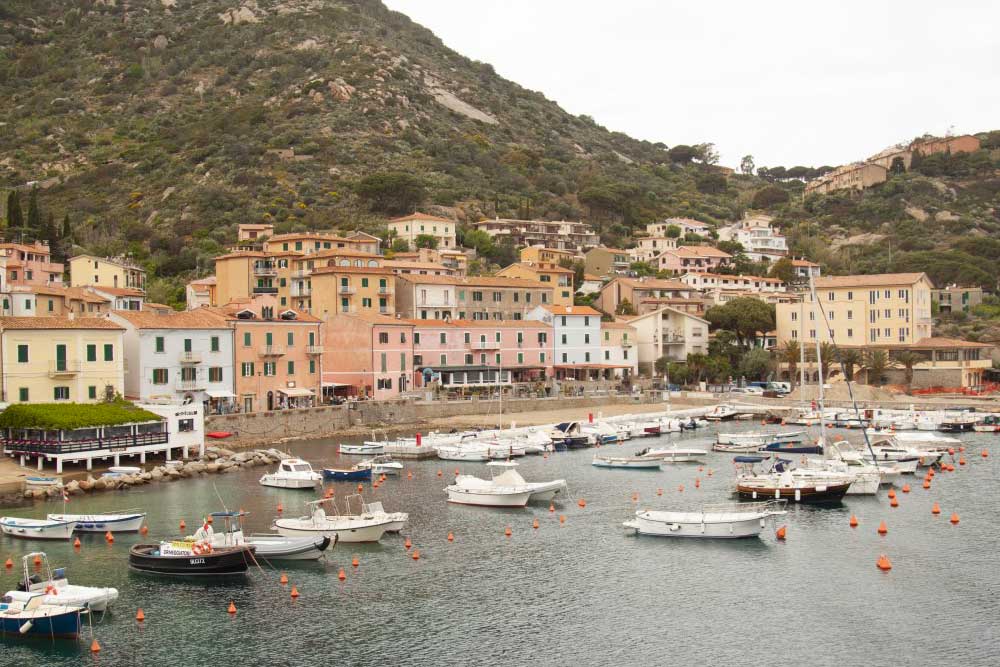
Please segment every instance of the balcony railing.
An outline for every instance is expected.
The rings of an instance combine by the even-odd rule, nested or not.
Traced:
[[[324,347],[316,345],[307,345],[306,348],[306,353],[310,355],[318,355],[324,353]]]
[[[272,265],[259,265],[255,264],[253,267],[253,271],[254,275],[265,276],[277,276],[277,270],[276,266]]]
[[[500,349],[502,343],[494,341],[474,341],[469,344],[472,349],[487,350]]]
[[[378,294],[381,295],[391,295],[393,292],[392,288],[386,287],[379,287],[378,290]]]
[[[167,444],[170,436],[164,432],[124,435],[72,441],[24,440],[12,438],[0,438],[5,453],[16,454],[62,454],[101,450],[121,451],[133,447]]]
[[[623,348],[632,348],[633,346],[633,341],[623,340],[621,344],[622,349]]]
[[[192,379],[177,379],[175,385],[177,391],[188,391],[199,390],[205,388],[207,381],[203,379],[196,378]]]
[[[266,345],[261,347],[259,352],[260,356],[283,356],[285,353],[285,348],[281,346],[273,345]]]
[[[309,277],[313,271],[310,269],[299,269],[291,272],[291,277],[300,279]]]
[[[180,363],[185,364],[194,364],[202,362],[202,356],[201,352],[193,351],[183,351],[180,355]]]
[[[73,361],[61,360],[50,360],[49,365],[49,370],[48,374],[50,378],[63,377],[68,377],[78,374],[81,370],[81,362],[77,360]]]
[[[269,286],[256,286],[251,289],[254,294],[278,294],[278,288]]]
[[[311,288],[303,286],[304,287],[293,287],[292,292],[292,297],[307,297],[311,295]]]
[[[349,286],[344,286],[342,285],[338,287],[338,293],[344,295],[352,295],[356,293],[356,289]]]

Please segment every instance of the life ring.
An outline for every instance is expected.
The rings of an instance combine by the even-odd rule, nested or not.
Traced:
[[[210,544],[201,542],[196,542],[192,548],[192,553],[196,555],[204,555],[212,553],[212,548]]]

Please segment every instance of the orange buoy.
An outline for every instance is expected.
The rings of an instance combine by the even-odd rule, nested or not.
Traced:
[[[890,507],[895,508],[899,506],[898,500],[894,497],[893,497],[890,502]]]
[[[708,476],[713,476],[713,472],[710,468],[707,473]]]
[[[113,534],[109,531],[107,531],[105,535],[105,538],[107,542],[112,543],[114,542],[114,538]]]
[[[300,595],[295,585],[292,585],[290,596],[293,600],[297,599]]]
[[[346,574],[343,568],[341,568],[338,573],[338,578],[341,582],[346,580]]]
[[[964,445],[960,446],[959,447],[959,452],[964,452],[965,450],[965,449]]]
[[[559,520],[561,524],[564,524],[566,520],[566,519],[565,515],[560,515]]]
[[[359,561],[358,557],[355,555],[352,559],[351,565],[356,568],[359,567],[360,562]]]
[[[282,513],[283,511],[283,507],[282,503],[279,502],[276,509],[278,513]]]
[[[581,508],[585,508],[586,506],[586,502],[585,500],[581,498],[578,502],[578,506]]]
[[[892,567],[891,563],[886,555],[882,553],[879,557],[876,564],[878,568],[883,571],[889,571]]]
[[[213,524],[213,518],[210,514],[205,520],[205,523],[210,525]]]
[[[508,526],[506,526],[504,531],[504,535],[508,537],[512,536],[512,529]]]
[[[779,527],[776,533],[776,538],[779,540],[786,540],[786,526],[782,525],[784,526]]]
[[[447,541],[452,542],[454,541],[454,536],[452,532],[449,532],[447,536]]]
[[[551,513],[553,513],[555,510],[554,503],[552,502],[550,502],[549,511]]]
[[[42,563],[40,556],[36,555],[33,560],[33,563],[35,567],[40,567]]]
[[[13,566],[13,562],[12,560],[9,556],[8,558],[5,562],[5,568],[10,570]]]
[[[148,534],[148,526],[144,525],[140,528],[140,534],[144,536]]]
[[[901,490],[904,493],[909,493],[911,489],[910,490],[910,486],[908,484],[904,484]]]
[[[233,601],[231,601],[231,602],[227,610],[227,611],[230,615],[234,615],[237,613],[237,609]]]
[[[282,572],[280,576],[279,583],[282,585],[287,585],[289,580],[286,573]]]
[[[404,542],[404,547],[407,551],[411,548],[412,544],[410,538],[407,537]]]
[[[925,479],[925,480],[922,485],[922,488],[926,489],[930,489],[931,487],[931,485],[929,481]]]
[[[418,549],[414,549],[412,553],[412,559],[415,561],[420,559],[420,553]]]
[[[935,471],[933,467],[929,467],[928,470],[927,476],[931,478],[932,478],[936,475]]]
[[[408,471],[407,475],[407,479],[412,479],[413,477],[412,471]]]
[[[377,481],[373,483],[373,489],[378,489],[380,485],[380,482]]]
[[[697,470],[699,471],[697,472],[703,472],[704,469],[703,466],[698,466]]]
[[[458,476],[460,473],[459,469],[457,467],[454,472],[455,476]]]
[[[887,528],[886,524],[883,520],[879,525],[877,529],[877,533],[880,535],[884,535],[887,534]]]
[[[443,473],[441,472],[443,471],[439,470],[437,472],[437,476],[440,477],[441,477]]]
[[[144,622],[145,618],[144,612],[143,612],[142,608],[139,608],[136,614],[136,621],[141,623]]]
[[[964,457],[960,457],[959,460],[959,465],[962,466],[966,465],[967,463],[966,459]]]
[[[950,521],[953,525],[955,525],[959,523],[959,517],[957,513],[953,513],[951,516]]]
[[[700,478],[696,478],[695,481],[695,488],[700,488]]]
[[[661,496],[663,495],[663,491],[662,488],[658,488],[657,491],[657,496]]]
[[[632,496],[632,502],[637,502],[638,500],[638,495],[637,493],[633,493]]]
[[[858,526],[859,523],[857,517],[853,514],[850,518],[849,523],[850,527],[854,528]]]
[[[79,549],[81,547],[81,543],[79,539],[79,537],[75,537],[74,540],[73,546],[75,549]]]
[[[896,494],[894,489],[889,489],[888,494],[888,498],[892,499],[896,498]]]
[[[533,522],[532,526],[534,529],[538,529],[539,527],[539,522],[537,518],[535,518]]]
[[[678,488],[678,492],[683,492],[684,488],[684,486],[683,485],[679,485]]]
[[[955,452],[955,451],[954,447],[949,447],[948,450],[947,449],[949,455],[954,456]]]
[[[98,653],[101,651],[101,647],[95,638],[91,643],[90,650],[93,653]]]
[[[363,486],[362,484],[358,484],[357,488],[357,492],[360,493],[364,492],[363,491]]]
[[[988,453],[987,450],[983,449],[981,453],[982,458],[986,458],[988,457]]]
[[[938,503],[936,502],[935,502],[932,507],[931,512],[933,515],[937,515],[941,513],[941,511]]]

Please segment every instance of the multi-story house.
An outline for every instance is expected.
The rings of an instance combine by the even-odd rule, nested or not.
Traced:
[[[773,220],[771,216],[757,214],[753,215],[746,214],[743,219],[736,223],[719,229],[719,239],[725,241],[732,241],[741,244],[747,257],[755,262],[766,261],[775,261],[787,255],[788,251],[785,237],[776,231],[772,224]]]
[[[190,281],[186,287],[186,306],[188,310],[213,305],[218,303],[215,296],[216,286],[216,277],[214,275]]]
[[[509,239],[512,244],[518,247],[539,245],[545,248],[565,250],[578,254],[591,247],[600,245],[600,239],[588,224],[580,222],[505,219],[496,218],[484,220],[470,224],[471,227],[485,232],[498,241]]]
[[[799,283],[808,283],[809,277],[818,278],[821,274],[821,269],[820,265],[801,258],[793,258],[791,261],[795,277],[795,281]]]
[[[453,220],[417,212],[413,214],[392,219],[387,222],[388,229],[394,238],[405,240],[411,248],[417,248],[417,237],[424,236],[433,237],[437,242],[437,249],[452,249],[457,247],[456,236],[457,223]]]
[[[606,366],[605,373],[605,378],[618,377],[626,380],[638,375],[638,366],[637,333],[636,329],[626,322],[611,321],[607,322],[602,321],[600,325],[600,364]]]
[[[974,152],[981,149],[981,142],[977,137],[970,135],[961,135],[941,138],[935,137],[927,137],[916,140],[910,144],[910,150],[917,154],[926,155],[937,153],[949,152],[953,154],[958,153]]]
[[[90,255],[78,255],[69,259],[70,275],[70,285],[76,287],[88,287],[95,286],[111,288],[125,288],[144,293],[146,282],[146,271],[129,258],[121,256],[115,257],[97,257]]]
[[[553,287],[536,281],[503,277],[464,277],[410,275],[396,275],[396,312],[405,318],[420,319],[520,320],[538,304],[553,304]]]
[[[670,228],[675,227],[679,229],[681,238],[687,234],[696,234],[702,237],[707,237],[711,236],[712,225],[689,218],[668,218],[660,222],[646,224],[646,233],[652,237],[666,237]]]
[[[962,287],[952,284],[943,288],[933,289],[931,293],[932,303],[938,304],[939,312],[943,314],[957,312],[968,312],[977,306],[981,305],[983,300],[983,289],[979,287]]]
[[[145,291],[136,288],[95,286],[90,286],[85,289],[109,301],[111,305],[111,310],[132,311],[141,311],[145,302]]]
[[[601,355],[601,313],[587,306],[563,306],[547,305],[537,307],[527,314],[526,318],[543,322],[552,326],[554,363],[555,376],[559,379],[587,379],[597,374],[592,372],[603,370],[600,359]]]
[[[858,162],[839,167],[819,177],[808,182],[805,187],[805,194],[817,193],[826,194],[840,190],[848,189],[860,191],[885,182],[888,178],[888,168],[878,164],[866,162]]]
[[[639,372],[647,376],[653,376],[656,361],[664,356],[671,361],[685,362],[689,354],[706,354],[708,349],[709,335],[709,322],[693,314],[666,306],[657,310],[637,316],[616,318],[618,321],[626,323],[635,329],[635,333]]]
[[[604,312],[610,314],[619,314],[625,311],[636,314],[643,314],[657,310],[665,305],[696,314],[703,312],[704,306],[697,289],[679,281],[644,277],[640,278],[632,278],[618,277],[603,286],[594,304]]]
[[[432,275],[455,276],[460,275],[458,270],[435,262],[426,262],[417,260],[399,259],[398,255],[384,261],[384,266],[392,271],[395,275],[413,274],[424,275]]]
[[[694,289],[701,290],[711,290],[718,289],[751,293],[770,292],[786,292],[785,282],[776,278],[742,275],[732,275],[697,272],[688,272],[681,276],[678,280]]]
[[[669,271],[676,274],[680,274],[690,271],[713,271],[728,264],[732,256],[712,246],[698,245],[700,246],[679,246],[675,248],[667,248],[657,257],[653,261],[656,269],[662,271]]]
[[[539,245],[524,247],[519,251],[519,255],[521,263],[526,263],[552,265],[561,265],[566,261],[573,261],[582,257],[572,251],[549,248]]]
[[[380,253],[380,239],[370,235],[356,232],[347,236],[342,236],[336,232],[330,231],[299,232],[275,235],[264,240],[264,250],[271,253],[286,252],[293,252],[301,254],[311,254],[334,250],[349,250],[376,255]]]
[[[127,362],[125,373],[125,393],[128,398],[144,401],[167,401],[179,403],[202,403],[208,415],[233,411],[235,399],[233,329],[225,315],[212,308],[202,308],[197,310],[163,314],[121,311],[110,314],[111,320],[124,327],[124,351]]]
[[[99,316],[111,311],[111,301],[87,289],[66,287],[59,285],[15,285],[2,295],[2,307],[3,315],[26,317],[38,316],[63,317],[72,314],[83,316]]]
[[[239,300],[213,310],[224,315],[234,334],[234,355],[235,391],[238,409],[247,412],[313,406],[321,396],[323,343],[321,336],[321,320],[305,312],[279,307],[274,295],[264,295],[251,299]]]
[[[468,271],[468,265],[469,257],[462,249],[444,249],[418,248],[408,252],[393,253],[391,260],[395,262],[417,262],[443,266],[448,271],[447,275],[454,275],[465,276]]]
[[[552,374],[553,354],[552,327],[544,322],[528,320],[517,321],[413,320],[413,355],[415,387],[438,386],[449,389],[503,385],[543,381]]]
[[[123,393],[123,327],[105,318],[71,316],[65,317],[0,317],[0,370],[3,382],[3,401],[10,403],[86,403],[109,399]]]
[[[408,320],[364,312],[350,314],[332,314],[325,318],[325,346],[327,357],[323,378],[324,388],[335,395],[364,397],[382,400],[395,398],[412,388],[414,363],[413,356],[413,324]]]
[[[602,277],[611,277],[628,272],[632,259],[630,252],[626,250],[607,248],[602,246],[590,249],[585,254],[585,272]]]
[[[341,314],[364,313],[391,315],[395,314],[395,301],[394,296],[395,286],[394,275],[391,269],[382,267],[368,267],[340,266],[336,265],[313,269],[309,278],[311,294],[311,312],[324,320],[329,315]]]
[[[539,282],[553,287],[553,302],[557,305],[573,305],[574,299],[574,271],[556,264],[548,263],[535,263],[522,261],[504,268],[497,273],[497,277],[519,278]]]
[[[666,249],[672,249],[677,247],[677,239],[660,236],[645,236],[637,239],[637,247],[633,248],[628,251],[632,260],[636,262],[649,262],[656,258]]]
[[[6,261],[5,285],[62,285],[64,268],[62,263],[51,262],[51,252],[47,241],[35,241],[31,243],[8,243],[0,242],[0,256],[4,257]]]

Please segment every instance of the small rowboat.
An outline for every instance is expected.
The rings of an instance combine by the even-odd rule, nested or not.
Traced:
[[[9,536],[28,539],[70,539],[76,526],[76,521],[59,521],[10,517],[0,517],[0,531]]]
[[[25,478],[25,484],[29,486],[38,486],[40,487],[57,486],[61,484],[61,479],[55,477],[30,476]]]
[[[367,442],[363,444],[353,445],[341,443],[339,447],[339,454],[365,455],[384,454],[384,443],[378,442]]]
[[[95,532],[99,533],[112,532],[138,532],[141,528],[146,516],[145,512],[122,512],[113,514],[94,514],[90,515],[64,514],[48,514],[47,519],[58,522],[76,522],[75,532]]]
[[[347,469],[323,468],[323,478],[336,481],[361,481],[370,480],[372,476],[372,469],[369,467],[357,469]]]
[[[229,437],[234,434],[232,432],[224,431],[214,431],[206,433],[206,436],[213,439],[224,439]]]
[[[661,464],[661,460],[657,458],[649,458],[641,456],[635,456],[617,457],[597,455],[593,459],[592,464],[593,466],[609,468],[650,469],[660,469]]]

